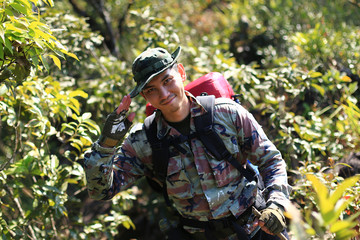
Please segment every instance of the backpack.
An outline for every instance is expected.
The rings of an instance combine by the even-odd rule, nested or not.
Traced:
[[[207,113],[197,117],[194,119],[196,132],[188,136],[181,135],[180,137],[171,139],[165,138],[161,141],[157,138],[157,128],[154,114],[146,118],[144,124],[147,137],[153,152],[152,157],[158,160],[153,162],[153,166],[154,176],[161,182],[164,187],[162,187],[155,181],[148,177],[147,178],[149,185],[158,192],[163,192],[166,201],[169,203],[166,188],[166,182],[169,153],[169,146],[172,145],[180,151],[182,150],[178,145],[195,137],[200,140],[208,151],[218,160],[226,160],[236,168],[249,181],[257,180],[255,177],[256,173],[252,167],[248,166],[246,168],[237,161],[226,148],[222,140],[213,129],[213,120],[214,116],[213,112],[215,101],[215,97],[223,97],[232,98],[238,103],[237,95],[235,95],[229,83],[220,73],[212,72],[197,79],[185,86],[185,89],[196,96],[202,106],[206,109]],[[150,114],[154,109],[149,103],[146,107],[146,113]]]

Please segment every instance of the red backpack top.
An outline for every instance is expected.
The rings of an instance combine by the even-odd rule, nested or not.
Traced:
[[[216,98],[221,97],[231,98],[235,95],[233,90],[229,82],[225,79],[223,75],[217,72],[211,72],[191,82],[185,86],[185,90],[189,91],[191,93],[195,96],[198,96],[205,92],[209,95],[214,95]],[[146,108],[146,115],[149,116],[154,112],[155,108],[149,103],[147,103]]]

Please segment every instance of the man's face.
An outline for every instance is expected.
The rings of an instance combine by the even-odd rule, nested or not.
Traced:
[[[177,112],[186,104],[188,100],[185,94],[184,89],[183,82],[185,79],[185,74],[183,66],[181,64],[177,64],[172,67],[168,69],[156,76],[146,85],[141,93],[141,95],[157,109],[161,110],[165,117]],[[175,69],[178,68],[178,71]]]

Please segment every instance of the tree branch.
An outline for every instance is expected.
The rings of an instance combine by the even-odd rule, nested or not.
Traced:
[[[106,9],[104,5],[104,1],[102,0],[97,0],[99,1],[94,0],[90,0],[95,9],[104,22],[106,31],[107,34],[104,36],[108,44],[110,51],[114,56],[118,57],[119,55],[119,51],[118,47],[116,43],[116,39],[115,35],[114,30],[111,24],[110,14],[109,13]]]
[[[80,8],[76,2],[76,0],[69,0],[69,2],[72,6],[74,11],[79,15],[83,17],[87,18],[87,22],[89,23],[90,27],[93,31],[100,31],[101,35],[104,37],[105,41],[104,41],[107,47],[114,56],[118,57],[119,55],[119,50],[117,46],[114,31],[111,25],[111,21],[109,13],[106,10],[104,6],[104,1],[102,0],[90,0],[89,2],[89,6],[93,7],[94,11],[97,12],[101,19],[104,21],[105,29],[104,29],[102,25],[97,23],[95,19],[92,15],[90,15],[85,11]]]
[[[357,7],[360,8],[360,1],[354,0],[348,0],[348,2],[352,5]]]
[[[20,213],[21,217],[25,219],[25,214],[22,208],[18,198],[14,197],[12,190],[6,185],[4,185],[4,187],[7,192],[10,196],[10,198],[14,201],[17,208]],[[35,240],[36,239],[37,239],[34,231],[31,225],[29,223],[27,226],[31,235],[31,237],[30,238]]]
[[[19,121],[16,125],[15,130],[15,139],[14,150],[11,158],[11,155],[8,160],[0,167],[0,171],[4,170],[8,165],[14,161],[16,154],[16,153],[18,146],[20,135],[18,132],[18,129],[20,125],[20,123]],[[0,150],[6,154],[7,153],[8,153],[4,146],[4,145],[1,140],[0,143]],[[19,120],[21,109],[21,105],[19,105],[18,118]],[[2,130],[2,124],[0,120],[0,134]]]
[[[133,5],[133,1],[129,1],[129,2],[126,8],[124,13],[120,19],[119,18],[118,26],[118,30],[120,35],[122,35],[122,34],[124,30],[124,25],[126,18],[126,17],[128,14],[132,5]]]

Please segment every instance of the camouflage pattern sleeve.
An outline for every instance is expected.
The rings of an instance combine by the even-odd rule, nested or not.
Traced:
[[[250,113],[241,106],[239,105],[237,117],[235,123],[238,129],[240,145],[241,151],[244,157],[254,164],[258,166],[259,172],[264,182],[265,187],[264,191],[268,204],[275,203],[285,208],[286,208],[289,202],[289,195],[291,191],[291,188],[288,184],[287,177],[286,164],[282,157],[280,152],[268,138],[259,124],[255,119],[251,113]]]
[[[95,141],[93,150],[85,154],[85,168],[88,192],[91,198],[98,200],[107,200],[112,198],[119,192],[126,189],[134,184],[137,179],[144,175],[145,167],[138,156],[132,145],[133,138],[131,136],[126,139],[122,145],[117,151],[113,148],[106,148],[100,147]]]

